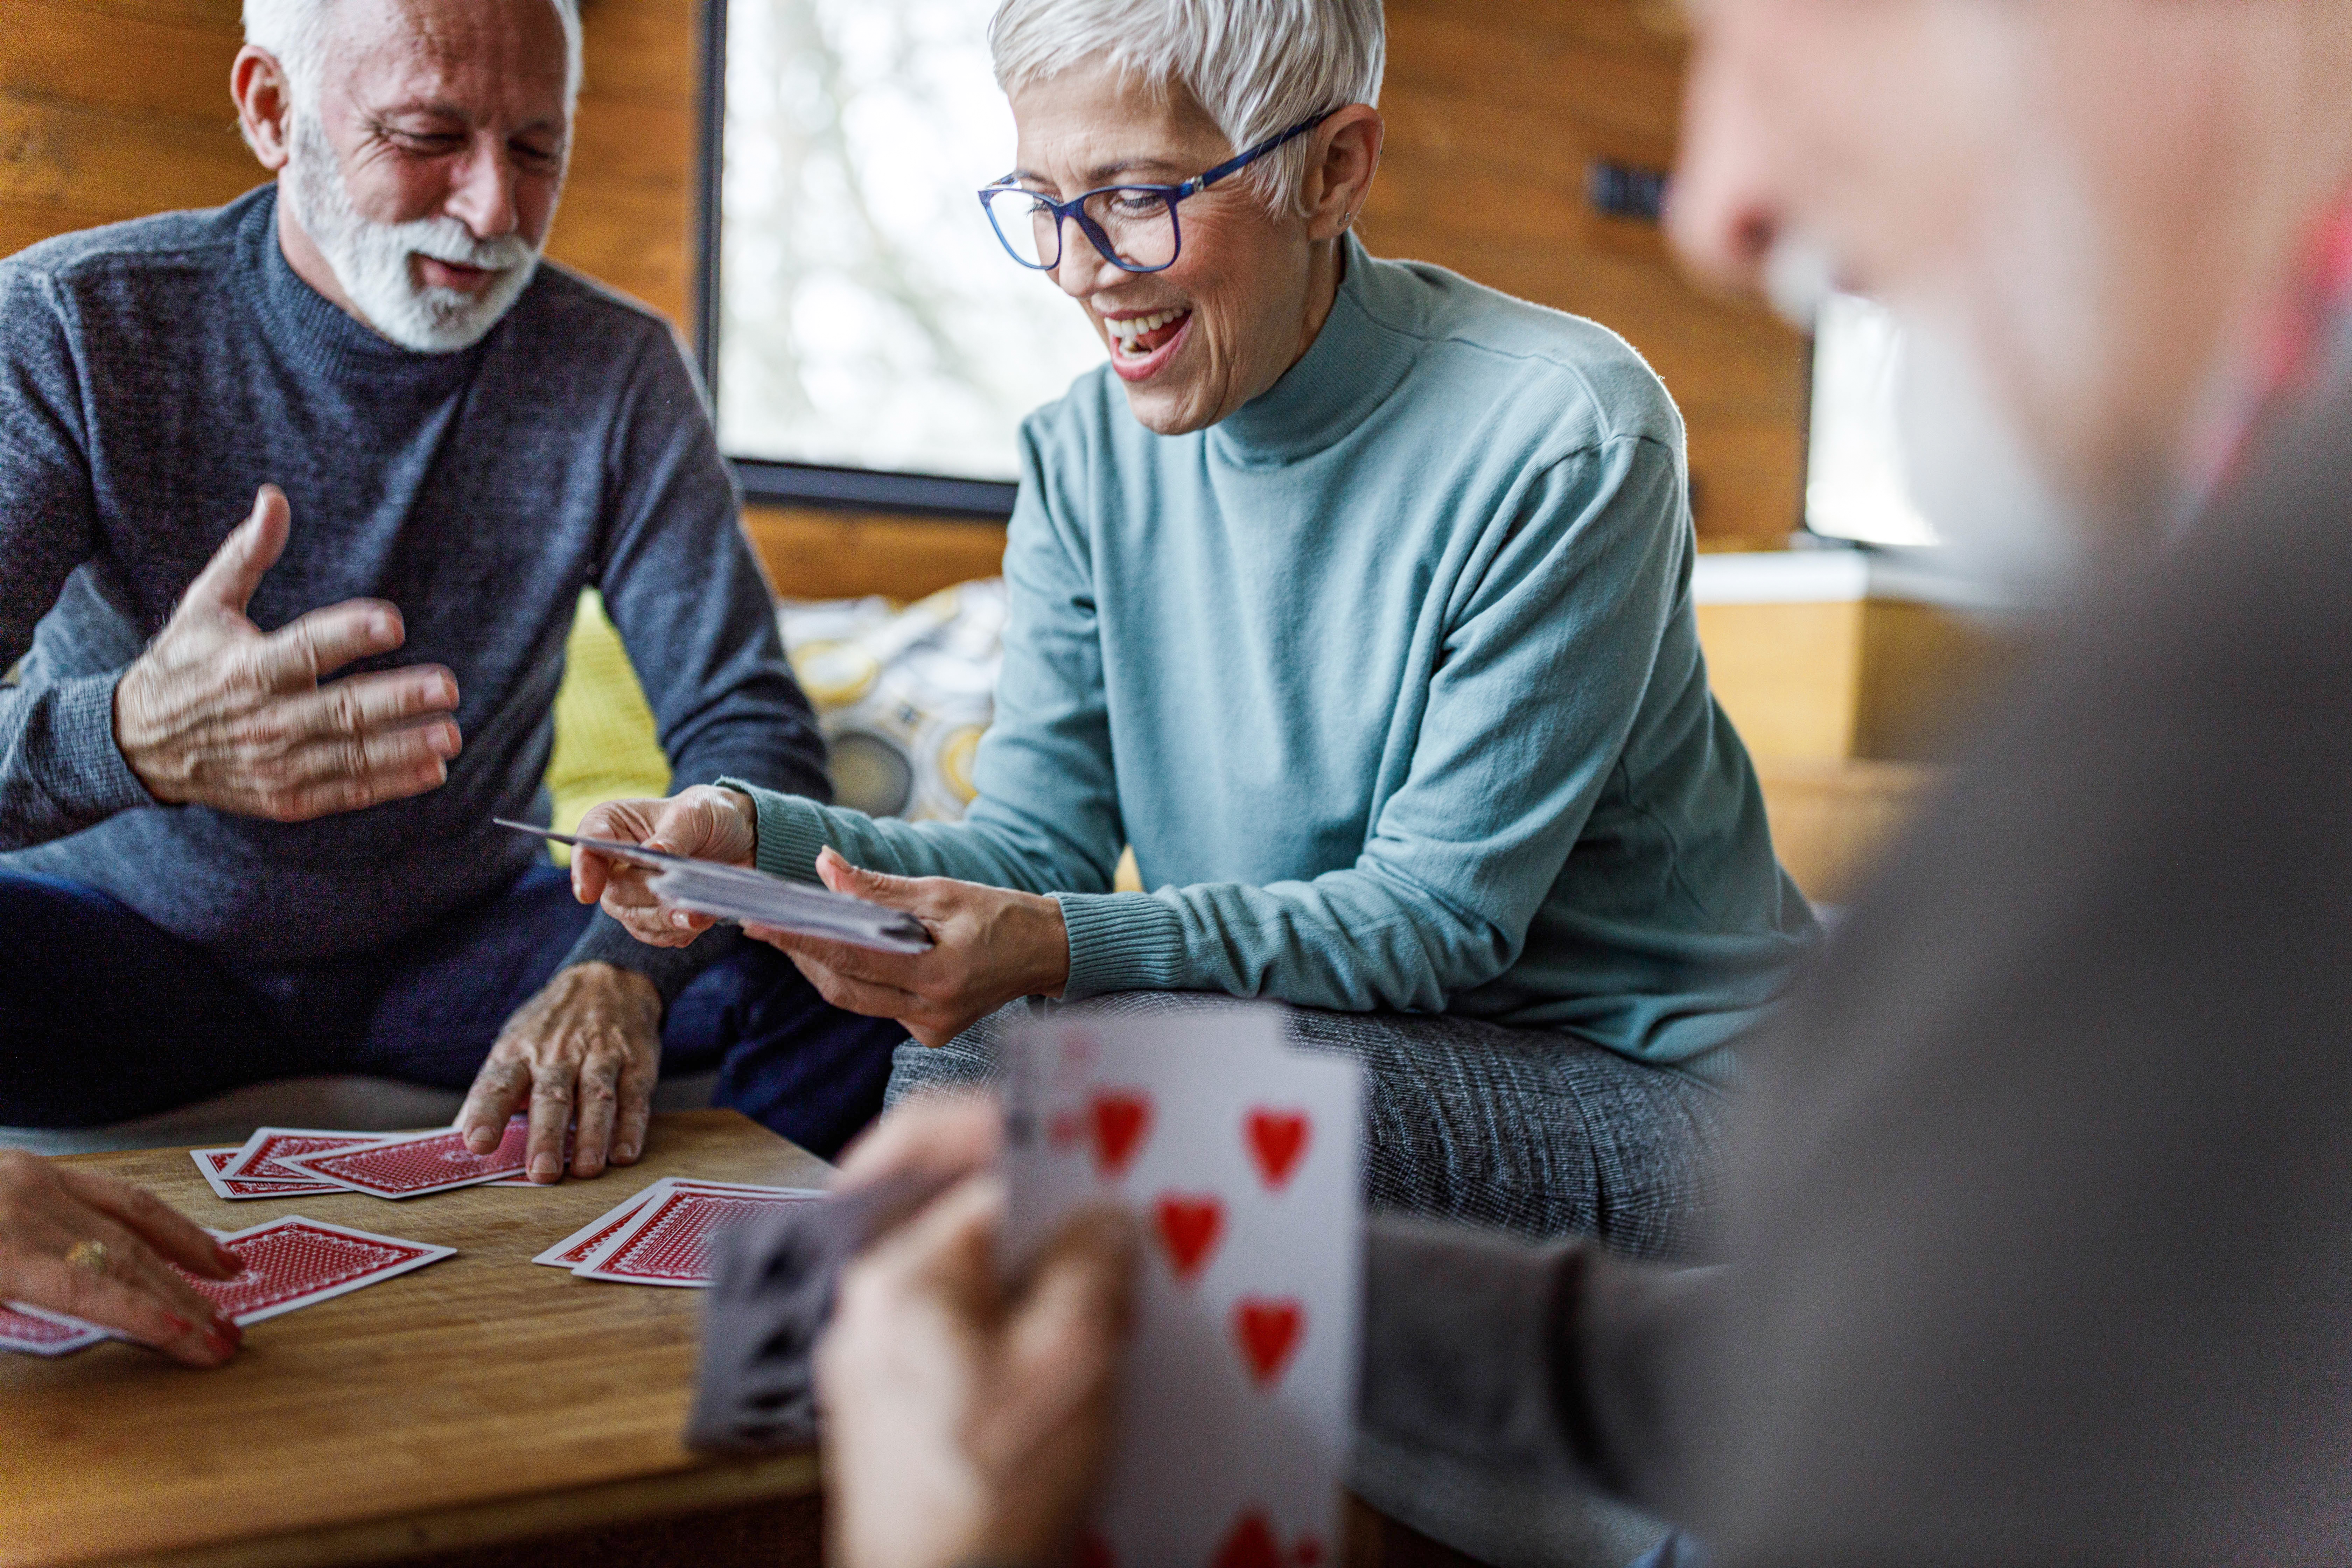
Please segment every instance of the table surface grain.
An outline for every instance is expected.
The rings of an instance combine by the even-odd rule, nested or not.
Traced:
[[[150,1352],[113,1342],[54,1361],[0,1352],[0,1568],[93,1563],[267,1564],[362,1562],[527,1536],[537,1531],[806,1491],[816,1483],[810,1455],[713,1464],[682,1447],[703,1292],[585,1281],[528,1259],[638,1190],[665,1175],[819,1187],[830,1173],[825,1163],[732,1111],[660,1115],[638,1165],[547,1189],[479,1187],[393,1203],[354,1194],[228,1204],[211,1194],[184,1149],[79,1156],[71,1163],[146,1186],[204,1225],[230,1231],[290,1214],[456,1248],[458,1254],[408,1275],[250,1327],[237,1360],[216,1372],[186,1371]]]

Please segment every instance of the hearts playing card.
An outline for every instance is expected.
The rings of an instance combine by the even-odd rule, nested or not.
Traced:
[[[338,1152],[278,1156],[278,1164],[308,1177],[384,1199],[397,1200],[485,1184],[522,1172],[528,1136],[528,1119],[520,1115],[509,1120],[500,1143],[488,1155],[476,1155],[457,1129],[402,1136]]]
[[[456,1249],[385,1237],[298,1216],[288,1216],[221,1237],[222,1244],[245,1265],[237,1278],[225,1282],[205,1279],[179,1269],[191,1286],[239,1325],[250,1324],[375,1284],[454,1255]]]
[[[1040,1023],[1008,1042],[1006,1173],[1011,1185],[1004,1265],[1012,1272],[1072,1212],[1105,1201],[1129,1207],[1146,1238],[1130,1353],[1124,1372],[1118,1444],[1092,1536],[1101,1561],[1122,1567],[1310,1568],[1339,1530],[1339,1482],[1352,1432],[1360,1266],[1360,1068],[1350,1060],[1286,1049],[1278,1011],[1237,1005],[1171,1017],[1113,1020],[1067,1015]]]
[[[816,1190],[711,1186],[681,1182],[659,1183],[572,1270],[576,1278],[617,1282],[707,1289],[712,1274],[712,1244],[720,1235],[781,1207],[821,1202],[825,1194]]]

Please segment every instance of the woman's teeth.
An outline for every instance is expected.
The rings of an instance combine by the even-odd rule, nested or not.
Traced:
[[[1188,310],[1171,310],[1138,317],[1121,320],[1106,318],[1106,324],[1120,352],[1129,356],[1144,357],[1166,346],[1191,313]]]

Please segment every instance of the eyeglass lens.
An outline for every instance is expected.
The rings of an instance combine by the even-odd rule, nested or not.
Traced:
[[[1117,263],[1150,271],[1171,265],[1178,252],[1178,230],[1173,208],[1162,193],[1139,189],[1114,189],[1092,194],[1084,203],[1082,228],[1095,247]],[[1062,260],[1064,225],[1056,219],[1053,206],[1029,193],[1009,189],[991,195],[990,215],[1008,245],[1034,258],[1036,266],[1052,270]]]

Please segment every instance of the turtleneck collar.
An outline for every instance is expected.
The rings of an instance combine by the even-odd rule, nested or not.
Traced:
[[[241,224],[240,247],[257,284],[260,318],[267,334],[291,363],[334,377],[361,376],[379,385],[429,393],[452,388],[474,371],[485,348],[505,323],[466,350],[443,354],[423,353],[394,343],[367,328],[296,273],[283,253],[278,231],[278,191],[274,185],[263,187]]]
[[[1305,355],[1272,387],[1209,431],[1211,449],[1220,459],[1244,468],[1265,468],[1304,460],[1337,444],[1370,416],[1402,383],[1416,359],[1414,342],[1378,321],[1368,308],[1377,264],[1352,233],[1343,239],[1343,274],[1332,310]]]

